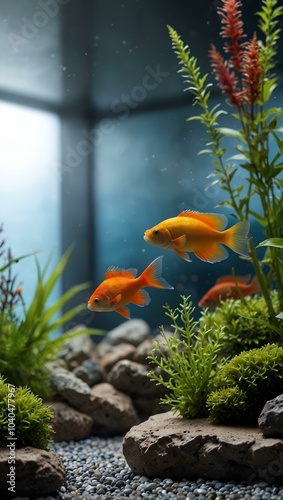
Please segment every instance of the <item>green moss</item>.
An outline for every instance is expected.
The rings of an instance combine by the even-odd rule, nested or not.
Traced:
[[[238,422],[241,417],[242,413],[246,406],[247,402],[247,397],[246,393],[237,386],[235,386],[214,391],[210,394],[207,400],[207,405],[210,411],[209,420],[213,422],[220,423]]]
[[[239,354],[241,351],[263,346],[269,342],[282,343],[282,337],[273,328],[269,321],[268,309],[264,298],[260,296],[250,296],[245,298],[245,302],[238,300],[226,300],[218,307],[213,311],[205,310],[200,319],[200,328],[213,328],[215,324],[219,327],[224,325],[224,330],[226,345],[222,354],[229,356]],[[280,310],[278,295],[277,291],[273,291],[272,296],[273,306],[276,311]]]
[[[257,424],[258,417],[266,401],[272,399],[283,392],[283,348],[274,344],[268,344],[260,348],[245,351],[235,357],[228,363],[221,367],[214,379],[214,389],[208,397],[207,404],[210,420],[217,423],[232,424]]]
[[[10,384],[6,383],[3,378],[0,378],[0,446],[7,446],[8,444],[15,443],[16,447],[29,446],[42,449],[46,449],[49,442],[52,429],[50,422],[53,416],[51,409],[47,406],[43,406],[42,400],[37,396],[33,394],[29,388],[25,387],[20,387],[16,388]]]

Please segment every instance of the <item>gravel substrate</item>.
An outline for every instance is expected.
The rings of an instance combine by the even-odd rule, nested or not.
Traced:
[[[237,484],[236,482],[223,483],[216,480],[206,481],[200,478],[196,481],[189,481],[184,479],[178,483],[169,478],[162,480],[158,478],[152,479],[134,474],[124,459],[122,451],[122,437],[107,439],[93,437],[79,442],[68,442],[54,443],[50,448],[62,457],[67,471],[67,480],[65,484],[57,495],[44,497],[44,500],[74,500],[115,499],[119,500],[128,499],[137,500],[142,499],[149,500],[156,499],[169,500],[173,499],[184,500],[225,500],[249,499],[254,500],[283,500],[283,486],[261,482],[251,485],[244,483]],[[43,500],[42,496],[35,500]],[[30,500],[25,498],[20,500]]]

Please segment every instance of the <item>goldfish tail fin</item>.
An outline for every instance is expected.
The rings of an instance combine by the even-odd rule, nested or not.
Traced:
[[[158,256],[144,271],[140,277],[143,287],[150,287],[166,289],[174,289],[161,275],[162,271],[162,262],[163,256]]]
[[[249,240],[248,235],[250,227],[249,221],[240,221],[233,226],[229,229],[224,232],[227,234],[227,239],[224,243],[231,249],[235,252],[241,255],[245,256],[249,256]]]

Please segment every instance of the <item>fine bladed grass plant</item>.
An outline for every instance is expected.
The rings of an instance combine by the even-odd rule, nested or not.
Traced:
[[[268,311],[269,321],[283,333],[283,233],[283,143],[282,110],[275,105],[275,91],[278,85],[278,77],[275,72],[276,68],[277,44],[281,32],[279,22],[283,12],[283,7],[278,0],[262,0],[257,13],[259,35],[256,31],[250,41],[245,33],[242,17],[242,3],[238,0],[221,0],[217,10],[222,26],[220,33],[223,40],[222,52],[211,44],[209,55],[213,74],[222,92],[226,97],[231,113],[221,107],[220,103],[215,106],[210,105],[211,89],[212,85],[209,81],[209,74],[202,74],[196,58],[192,54],[189,45],[185,45],[177,32],[170,25],[168,28],[174,50],[181,66],[179,72],[182,76],[186,85],[185,90],[192,94],[195,105],[199,107],[200,113],[187,120],[198,120],[205,127],[207,134],[206,148],[199,153],[211,156],[215,169],[210,175],[213,184],[220,187],[227,195],[227,199],[217,205],[232,209],[232,215],[241,220],[254,218],[263,228],[266,237],[256,248],[251,236],[249,258],[255,270]],[[276,288],[279,298],[281,314],[274,310],[271,295],[272,288]],[[222,127],[220,121],[228,114],[234,128]],[[232,140],[235,154],[228,157],[226,138]],[[265,247],[265,255],[260,259],[257,247]],[[256,211],[253,202],[256,198],[259,207]]]
[[[12,259],[10,249],[6,253],[6,261],[0,267],[0,374],[11,384],[18,386],[27,386],[36,394],[42,397],[48,397],[51,393],[48,373],[46,369],[46,363],[55,360],[66,341],[78,335],[89,334],[103,334],[100,330],[85,328],[60,334],[60,330],[78,314],[86,309],[86,303],[79,304],[63,312],[68,302],[89,286],[86,283],[75,285],[51,302],[51,294],[63,273],[72,251],[71,246],[61,257],[53,269],[49,271],[52,256],[50,256],[42,270],[37,258],[35,260],[37,275],[37,280],[33,296],[30,304],[27,308],[23,298],[22,286],[16,286],[16,278],[12,274],[12,267],[20,259]],[[0,244],[1,255],[5,261],[3,240]]]
[[[194,308],[188,296],[181,296],[181,305],[174,310],[168,305],[164,305],[166,315],[172,322],[173,333],[169,335],[161,326],[161,333],[162,343],[156,338],[153,350],[148,358],[149,363],[154,365],[155,369],[150,371],[148,375],[157,385],[163,385],[169,392],[161,399],[161,403],[169,405],[174,413],[178,412],[182,417],[191,418],[201,417],[207,414],[206,400],[211,388],[217,369],[222,363],[220,355],[224,340],[224,334],[221,326],[208,329],[197,330],[197,323],[193,319]]]

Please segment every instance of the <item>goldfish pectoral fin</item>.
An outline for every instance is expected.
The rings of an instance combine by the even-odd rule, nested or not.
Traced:
[[[173,240],[172,241],[173,245],[174,243],[174,248],[179,247],[183,247],[186,243],[187,240],[186,235],[183,235]]]
[[[188,262],[192,262],[192,261],[189,256],[190,255],[177,249],[175,249],[175,252],[183,259]]]
[[[110,302],[113,306],[114,305],[120,302],[122,297],[122,295],[120,294],[116,295]]]
[[[123,307],[116,309],[115,312],[116,312],[122,316],[128,319],[130,319],[130,313],[129,309],[125,308],[121,308]]]
[[[225,259],[229,256],[228,252],[223,246],[218,244],[214,244],[209,247],[206,248],[197,252],[195,252],[195,255],[201,260],[211,263],[220,262]]]
[[[151,300],[149,295],[147,291],[143,290],[140,290],[132,297],[131,302],[138,306],[142,307],[147,305],[149,304]]]

